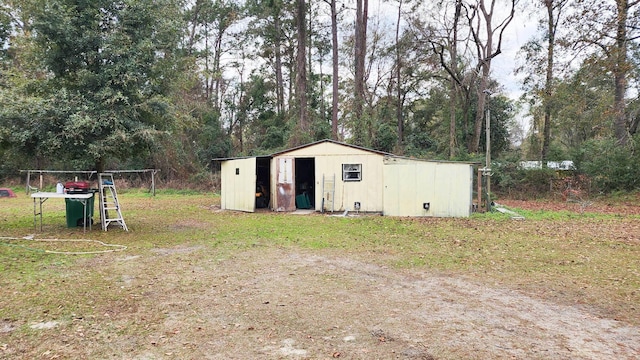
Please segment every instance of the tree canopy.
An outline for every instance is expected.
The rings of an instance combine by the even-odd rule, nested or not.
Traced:
[[[399,154],[440,159],[483,160],[485,108],[491,109],[491,150],[493,157],[516,153],[529,160],[571,157],[599,139],[614,140],[633,158],[640,119],[638,1],[616,0],[599,1],[543,0],[532,4],[513,0],[383,1],[374,8],[370,2],[279,0],[94,0],[1,0],[0,11],[0,177],[13,175],[18,168],[91,169],[139,166],[163,168],[162,176],[184,178],[207,171],[211,158],[266,153],[309,141],[330,138]],[[539,32],[524,45],[519,59],[519,73],[524,75],[522,99],[511,99],[493,72],[490,62],[503,56],[504,40],[519,13],[540,21]]]

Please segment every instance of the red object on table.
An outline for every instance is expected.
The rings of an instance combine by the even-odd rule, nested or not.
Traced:
[[[89,182],[83,181],[69,181],[64,184],[67,193],[87,193],[89,190]]]

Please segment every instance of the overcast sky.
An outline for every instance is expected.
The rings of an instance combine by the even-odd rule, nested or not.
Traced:
[[[505,88],[505,95],[514,100],[518,99],[522,92],[520,88],[520,83],[514,74],[514,70],[517,65],[516,59],[518,51],[522,45],[533,37],[536,31],[537,24],[535,19],[531,13],[531,9],[524,11],[522,9],[523,5],[520,5],[515,14],[515,17],[505,30],[502,49],[502,53],[495,58],[492,63],[492,76],[498,80]],[[398,3],[397,0],[374,0],[369,2],[369,13],[370,17],[380,16],[386,19],[394,29],[397,18]],[[504,20],[504,15],[494,15],[494,23]],[[497,14],[501,10],[508,11],[509,7],[497,5]],[[502,0],[505,6],[506,1]]]
[[[492,63],[493,75],[505,88],[506,95],[515,100],[522,94],[521,84],[515,76],[514,71],[517,65],[517,54],[521,46],[535,35],[537,25],[535,20],[531,20],[530,16],[522,12],[516,12],[516,17],[505,31],[502,49],[502,54],[498,55]]]

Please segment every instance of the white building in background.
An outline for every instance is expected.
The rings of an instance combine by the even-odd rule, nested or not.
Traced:
[[[562,161],[548,161],[546,164],[548,168],[558,170],[575,170],[574,162],[570,160],[566,160]],[[530,169],[542,169],[542,161],[521,161],[518,168],[527,170]]]

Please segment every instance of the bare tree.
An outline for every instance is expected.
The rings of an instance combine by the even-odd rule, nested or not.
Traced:
[[[204,79],[205,98],[212,101],[215,111],[220,112],[222,104],[222,98],[221,93],[224,80],[222,76],[224,69],[221,61],[224,54],[230,52],[233,46],[228,44],[225,47],[225,40],[229,35],[231,28],[238,20],[239,7],[234,1],[225,1],[209,2],[202,0],[197,0],[193,6],[187,13],[189,17],[187,44],[187,53],[192,54],[200,48],[204,62],[204,68],[202,72]]]
[[[473,136],[468,146],[469,153],[478,153],[483,122],[487,95],[485,90],[488,88],[492,60],[501,53],[503,35],[505,30],[514,17],[517,0],[508,0],[509,6],[507,13],[499,22],[497,25],[494,25],[494,16],[496,16],[496,4],[500,0],[477,0],[475,4],[469,6],[469,10],[467,14],[470,30],[476,47],[477,59],[476,72],[480,73],[480,79],[477,90],[478,106],[474,123]]]
[[[546,31],[547,37],[547,60],[543,99],[544,105],[543,141],[541,155],[542,161],[547,160],[549,151],[549,147],[551,139],[552,115],[552,105],[553,87],[556,35],[562,12],[568,0],[540,0],[546,9],[547,21],[547,27]]]
[[[462,9],[462,0],[456,0],[455,6],[454,17],[451,31],[452,33],[452,39],[450,45],[450,53],[451,57],[450,62],[450,89],[449,110],[450,114],[449,141],[449,158],[452,159],[456,156],[457,148],[456,115],[456,102],[458,91],[457,91],[460,84],[459,77],[457,73],[458,63],[458,30]]]
[[[463,131],[466,139],[469,109],[471,105],[471,84],[475,83],[478,77],[477,72],[465,70],[462,64],[466,62],[462,60],[466,51],[459,52],[459,46],[469,41],[469,35],[461,27],[460,23],[464,19],[467,9],[462,0],[456,0],[452,12],[447,9],[448,3],[442,2],[436,10],[438,14],[444,14],[442,22],[438,25],[424,25],[420,19],[413,20],[415,26],[421,29],[420,33],[425,42],[429,44],[431,49],[438,59],[441,67],[449,75],[449,158],[455,158],[458,146],[457,121],[456,117],[458,104],[462,106],[461,112],[463,117]]]
[[[629,131],[627,125],[625,95],[627,90],[627,79],[630,69],[627,52],[630,41],[637,39],[640,35],[637,37],[629,36],[627,29],[629,20],[629,14],[632,8],[640,4],[640,0],[629,1],[627,0],[616,0],[616,23],[615,44],[613,48],[612,56],[614,60],[614,65],[613,69],[615,86],[614,103],[615,120],[614,121],[614,130],[617,142],[625,146],[629,140]],[[639,30],[636,25],[635,30]],[[633,19],[637,22],[637,18]]]
[[[630,132],[633,128],[633,122],[627,120],[626,97],[629,76],[633,69],[628,58],[628,52],[635,40],[640,39],[640,20],[637,14],[640,0],[613,0],[609,1],[593,0],[584,0],[574,3],[574,15],[568,18],[568,24],[572,29],[573,37],[569,37],[568,43],[574,44],[572,49],[577,52],[584,52],[599,51],[604,55],[604,59],[613,75],[614,90],[613,111],[613,127],[615,138],[620,145],[628,144]]]

